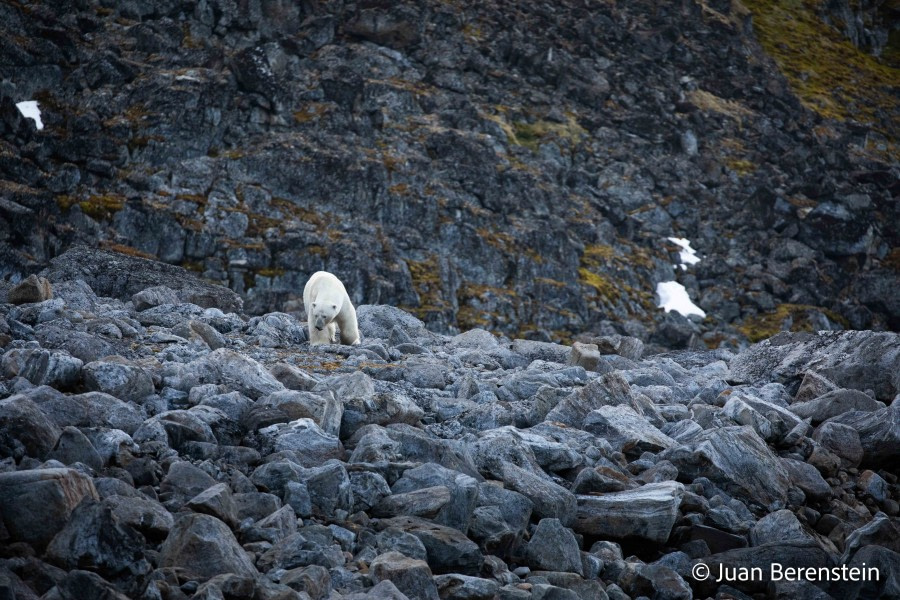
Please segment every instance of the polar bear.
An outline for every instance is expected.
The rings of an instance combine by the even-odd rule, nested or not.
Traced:
[[[310,342],[311,346],[335,343],[335,326],[340,327],[340,343],[348,345],[358,345],[360,341],[356,312],[342,282],[333,274],[320,270],[311,276],[304,289],[304,305],[307,311]]]

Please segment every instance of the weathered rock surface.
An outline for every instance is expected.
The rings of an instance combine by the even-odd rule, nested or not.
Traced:
[[[253,578],[257,575],[256,569],[244,550],[240,547],[231,530],[220,520],[208,515],[198,514],[188,514],[179,518],[174,524],[160,550],[160,566],[182,566],[188,568],[192,575],[206,580],[219,574],[230,573]]]
[[[662,544],[668,539],[677,517],[683,491],[683,485],[676,482],[653,483],[634,490],[596,496],[578,496],[578,506],[576,518],[572,526],[576,532],[619,539],[635,537]]]

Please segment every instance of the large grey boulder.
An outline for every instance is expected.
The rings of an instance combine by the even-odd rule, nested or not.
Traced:
[[[238,543],[228,526],[217,518],[203,514],[185,514],[177,520],[160,548],[159,560],[162,567],[181,567],[203,581],[220,574],[231,573],[252,578],[257,577],[257,571],[248,555]]]
[[[128,363],[122,359],[91,362],[85,365],[83,371],[84,382],[88,390],[103,392],[125,401],[138,401],[153,393],[154,389],[153,381],[150,375],[142,368]]]
[[[559,422],[572,427],[581,427],[589,413],[604,406],[628,405],[631,401],[631,389],[627,381],[617,373],[610,373],[590,382],[582,388],[569,395],[547,414],[546,421]]]
[[[425,600],[439,600],[437,589],[431,571],[427,562],[405,556],[398,552],[391,551],[380,555],[370,564],[370,571],[376,582],[389,581],[408,596]]]
[[[669,460],[678,468],[680,476],[691,480],[705,476],[735,495],[746,498],[762,506],[780,508],[786,503],[790,480],[780,460],[750,426],[730,426],[708,430],[696,436],[687,444],[664,451],[659,457]]]
[[[569,525],[575,517],[577,503],[575,495],[566,489],[552,481],[547,477],[541,477],[510,463],[503,463],[502,470],[502,481],[506,487],[521,494],[526,497],[533,503],[533,513],[542,518],[557,518],[565,525]]]
[[[449,498],[431,518],[435,522],[465,532],[468,528],[470,519],[475,508],[478,495],[478,482],[472,476],[432,463],[427,463],[418,467],[404,471],[403,475],[394,484],[391,489],[394,494],[400,494],[428,489],[445,488]]]
[[[37,404],[23,394],[19,394],[0,401],[0,455],[18,457],[24,455],[36,458],[42,458],[53,449],[61,433],[55,422],[47,417]]]
[[[32,274],[22,281],[10,289],[7,293],[7,302],[16,305],[41,302],[53,298],[53,291],[50,282],[46,279]]]
[[[426,329],[424,323],[412,315],[400,309],[387,305],[361,305],[356,307],[358,326],[363,338],[378,338],[386,340],[390,337],[392,329],[397,328],[412,339],[423,337],[432,338],[433,334]]]
[[[2,366],[3,374],[9,378],[19,376],[26,379],[35,385],[47,385],[59,388],[65,388],[73,386],[80,380],[83,362],[64,351],[51,351],[39,348],[12,349],[2,356]]]
[[[676,441],[661,432],[646,419],[629,406],[603,406],[590,412],[585,419],[583,429],[608,441],[615,450],[630,454],[639,455],[644,452],[657,452],[677,445]]]
[[[859,435],[859,440],[863,450],[863,464],[877,464],[894,465],[900,456],[900,401],[894,400],[889,406],[872,412],[853,411],[832,418],[827,423],[838,423],[854,428]]]
[[[239,391],[252,399],[256,399],[285,389],[283,385],[262,365],[253,359],[243,354],[222,348],[212,352],[191,365],[195,370],[200,383],[212,383],[226,386],[230,390]]]
[[[333,458],[343,458],[344,451],[343,446],[338,438],[322,430],[312,419],[302,418],[286,423],[276,424],[259,430],[258,435],[262,441],[264,448],[270,452],[290,451],[294,453],[299,463],[306,467],[313,467]]]
[[[571,572],[583,575],[582,560],[578,543],[571,529],[564,527],[558,519],[546,518],[540,521],[525,549],[525,555],[529,565],[534,569],[538,570]]]
[[[74,469],[58,468],[50,468],[0,473],[0,517],[12,540],[25,542],[42,549],[67,523],[75,507],[86,497],[98,500],[98,495],[91,478]]]
[[[858,390],[840,389],[830,391],[816,398],[803,402],[794,403],[788,409],[803,419],[811,419],[812,424],[818,424],[833,417],[854,411],[865,412],[873,412],[885,407],[885,404]]]
[[[420,539],[426,550],[428,564],[434,573],[459,573],[476,576],[480,572],[484,558],[476,544],[459,531],[415,517],[400,516],[381,520],[376,525],[377,529],[382,530],[392,527],[410,533]]]
[[[40,409],[59,426],[71,425],[81,427],[105,427],[113,429],[119,429],[129,434],[134,433],[144,421],[144,417],[139,407],[132,403],[123,401],[106,393],[98,392],[88,392],[70,396],[55,396],[39,404]]]
[[[730,380],[740,383],[753,383],[759,381],[783,381],[796,380],[808,370],[815,371],[841,387],[860,390],[874,389],[877,399],[888,402],[900,391],[900,334],[891,332],[855,331],[821,332],[815,335],[803,333],[782,333],[742,351],[730,363]]]
[[[684,492],[684,486],[677,482],[668,481],[659,483],[648,484],[637,489],[595,496],[578,495],[577,500],[577,514],[572,526],[573,530],[580,533],[617,539],[640,538],[662,544],[668,539],[678,515],[678,511]]]
[[[252,422],[251,429],[258,428],[262,426],[304,418],[312,419],[324,431],[335,436],[339,434],[344,408],[344,404],[337,400],[331,390],[318,393],[289,390],[282,390],[271,394],[257,401],[252,408],[248,419]]]
[[[206,308],[214,307],[226,312],[240,312],[243,306],[242,298],[230,289],[205,282],[183,268],[165,263],[108,251],[77,245],[52,260],[50,265],[40,274],[52,282],[84,280],[97,295],[128,301],[134,295],[148,288],[163,285],[176,291],[181,300]]]

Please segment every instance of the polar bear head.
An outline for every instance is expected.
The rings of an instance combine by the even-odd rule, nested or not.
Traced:
[[[332,323],[340,311],[340,305],[332,301],[318,301],[312,303],[311,308],[313,320],[313,324],[317,330],[321,331],[325,329],[328,325]]]

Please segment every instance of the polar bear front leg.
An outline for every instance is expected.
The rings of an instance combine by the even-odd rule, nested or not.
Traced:
[[[336,319],[340,328],[340,343],[346,345],[360,345],[360,337],[355,309],[348,299]]]
[[[336,325],[334,321],[333,321],[327,325],[325,329],[325,333],[327,334],[328,342],[326,343],[333,344],[337,343],[336,339],[337,335],[336,329]]]

